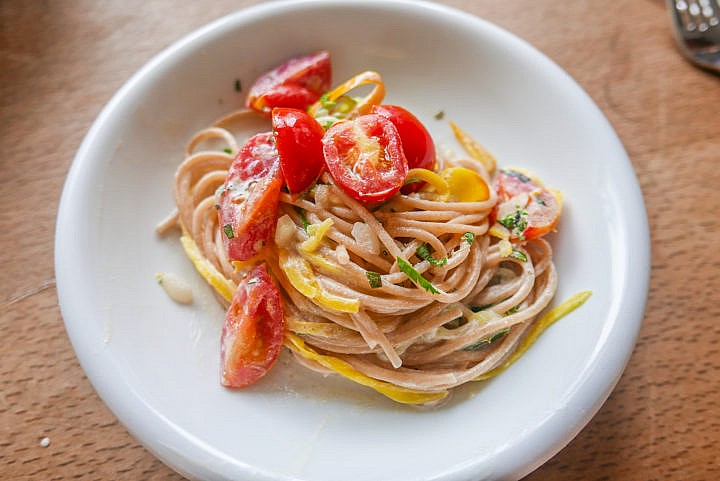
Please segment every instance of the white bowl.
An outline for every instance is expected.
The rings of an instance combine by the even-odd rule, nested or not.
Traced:
[[[619,378],[633,348],[643,314],[649,278],[649,235],[642,197],[627,154],[604,116],[578,85],[546,57],[516,37],[476,17],[431,3],[403,1],[327,1],[268,3],[227,16],[195,32],[163,51],[127,82],[100,114],[81,146],[70,171],[60,205],[56,243],[56,270],[59,298],[67,329],[82,366],[101,397],[127,428],[154,454],[185,476],[198,479],[313,480],[445,480],[516,479],[532,471],[568,443],[600,407]],[[501,164],[524,166],[564,193],[566,205],[558,234],[553,239],[559,276],[558,302],[583,289],[594,291],[588,303],[550,328],[521,360],[494,381],[464,387],[445,407],[427,412],[404,407],[341,379],[324,378],[291,363],[285,354],[271,374],[249,389],[229,392],[218,383],[219,334],[223,313],[182,252],[176,237],[157,238],[153,228],[172,208],[172,177],[190,134],[242,103],[244,94],[233,90],[237,78],[246,89],[256,76],[289,57],[322,49],[330,49],[336,82],[369,68],[382,73],[388,91],[387,102],[406,106],[423,120],[439,143],[453,142],[446,122],[432,118],[439,111],[462,126],[494,153]],[[171,271],[192,280],[196,301],[192,306],[175,305],[156,283],[154,273]]]

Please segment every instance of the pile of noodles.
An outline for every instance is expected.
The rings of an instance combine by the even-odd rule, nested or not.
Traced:
[[[472,380],[483,379],[502,368],[520,348],[556,292],[557,278],[550,245],[540,238],[513,248],[514,256],[504,251],[498,238],[489,234],[489,216],[497,200],[494,192],[483,202],[447,202],[421,192],[405,195],[399,193],[372,211],[349,196],[325,173],[308,193],[297,198],[282,192],[275,241],[261,256],[281,292],[286,320],[285,345],[302,365],[321,371],[334,371],[374,388],[400,402],[430,403],[446,397],[448,390]],[[228,169],[244,140],[231,128],[251,113],[240,111],[197,133],[189,143],[186,157],[175,174],[176,212],[158,228],[162,231],[176,224],[182,227],[186,250],[205,277],[222,295],[218,298],[227,305],[233,289],[250,265],[229,262],[218,220],[215,191],[223,185]],[[490,176],[480,162],[466,159],[437,159],[441,167],[460,166],[474,170],[490,184]],[[427,282],[412,281],[399,267],[397,258],[407,261]],[[417,250],[422,244],[435,261],[419,256]]]

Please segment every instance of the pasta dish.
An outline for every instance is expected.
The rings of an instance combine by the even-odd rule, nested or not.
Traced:
[[[468,382],[489,379],[516,361],[547,326],[584,302],[590,293],[584,291],[549,311],[558,283],[551,245],[544,238],[557,227],[562,205],[561,195],[521,168],[499,168],[494,157],[457,125],[450,123],[463,155],[440,154],[424,125],[404,107],[382,104],[386,90],[380,74],[368,70],[331,89],[330,58],[327,51],[292,59],[257,79],[248,92],[247,108],[229,115],[195,134],[175,175],[176,212],[157,229],[182,228],[182,248],[228,309],[220,343],[222,385],[235,388],[250,385],[270,371],[284,345],[301,365],[322,372],[339,374],[403,404],[433,405],[446,401],[452,389]],[[247,118],[267,118],[267,131],[244,139],[230,127]]]

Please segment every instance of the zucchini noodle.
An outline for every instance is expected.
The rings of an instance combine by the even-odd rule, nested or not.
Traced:
[[[438,174],[419,173],[429,184],[422,191],[406,195],[399,193],[372,210],[347,195],[326,172],[312,189],[301,197],[281,193],[275,242],[260,254],[281,292],[287,328],[284,344],[302,365],[323,372],[335,372],[399,401],[412,404],[434,404],[448,398],[449,390],[470,381],[485,379],[509,366],[537,335],[536,325],[544,328],[556,318],[543,318],[542,314],[553,298],[558,285],[550,243],[538,238],[513,247],[511,256],[505,241],[491,234],[489,216],[498,199],[492,187],[484,200],[455,201]],[[175,175],[174,192],[177,208],[157,229],[164,231],[176,225],[183,229],[183,245],[201,274],[220,294],[217,299],[225,306],[249,265],[228,260],[218,219],[215,193],[223,185],[227,171],[244,139],[232,126],[255,113],[242,110],[196,133],[188,144],[186,156]],[[492,173],[480,159],[443,159],[438,162],[445,168],[465,168],[489,185]],[[577,301],[560,314],[579,305]]]

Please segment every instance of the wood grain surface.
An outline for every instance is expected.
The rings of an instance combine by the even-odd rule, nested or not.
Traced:
[[[532,480],[720,480],[720,260],[718,254],[720,227],[720,77],[696,69],[683,60],[675,48],[664,3],[658,0],[476,0],[442,2],[472,12],[517,34],[547,54],[579,82],[609,118],[631,157],[646,200],[652,236],[652,275],[646,317],[634,352],[620,383],[596,416],[566,448],[525,479]],[[0,478],[10,480],[182,480],[131,437],[102,403],[81,370],[64,329],[54,285],[53,247],[56,212],[62,185],[76,149],[101,108],[134,72],[167,45],[213,19],[257,2],[239,0],[191,1],[3,0],[0,9]]]

